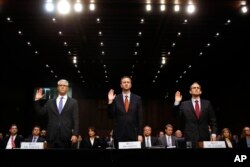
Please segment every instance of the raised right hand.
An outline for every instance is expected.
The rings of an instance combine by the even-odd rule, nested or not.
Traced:
[[[182,96],[180,92],[181,91],[177,91],[175,94],[175,100],[176,102],[180,102],[182,100]]]
[[[40,88],[36,91],[35,97],[35,101],[39,100],[45,95],[41,93],[44,91],[42,90],[44,89]]]
[[[114,90],[113,89],[109,89],[111,90],[108,92],[108,98],[109,104],[111,104],[115,98],[116,96],[116,94],[114,94]]]

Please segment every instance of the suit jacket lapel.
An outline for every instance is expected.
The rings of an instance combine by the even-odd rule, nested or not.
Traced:
[[[195,110],[191,99],[189,102],[189,106],[195,118],[197,118],[196,113],[195,115]]]
[[[118,106],[121,106],[123,112],[126,112],[125,109],[123,97],[123,95],[121,94],[117,96],[117,102],[119,103]]]
[[[131,93],[130,96],[129,105],[128,112],[133,104],[134,105],[135,100],[133,99],[135,98],[134,94]]]
[[[52,101],[54,109],[53,111],[57,113],[58,115],[59,113],[59,111],[56,103],[56,99],[53,99],[53,103]]]
[[[200,101],[200,119],[204,113],[203,109],[205,104],[204,103],[204,102],[201,98]]]
[[[61,114],[65,109],[66,111],[69,106],[68,104],[70,103],[70,97],[67,97],[67,100],[63,108]]]

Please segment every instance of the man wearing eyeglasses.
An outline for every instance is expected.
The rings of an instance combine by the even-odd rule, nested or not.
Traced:
[[[175,94],[175,98],[174,109],[175,112],[180,114],[181,117],[184,122],[184,129],[185,139],[192,142],[193,147],[197,147],[198,145],[197,144],[202,142],[203,141],[216,140],[217,127],[216,118],[213,108],[210,102],[210,101],[203,99],[199,98],[202,93],[201,87],[198,82],[194,82],[190,87],[189,93],[192,95],[191,99],[183,102],[181,104],[182,96],[181,94],[178,90]],[[211,136],[209,130],[209,129],[209,125],[211,128]]]
[[[68,89],[69,84],[67,80],[62,79],[57,82],[58,97],[55,99],[51,99],[46,102],[44,106],[40,105],[40,101],[44,95],[41,88],[36,91],[35,98],[34,107],[36,112],[40,114],[47,114],[48,118],[47,133],[47,137],[46,139],[48,143],[48,148],[71,148],[72,144],[76,144],[79,131],[79,116],[78,105],[77,100],[71,98],[67,95]]]

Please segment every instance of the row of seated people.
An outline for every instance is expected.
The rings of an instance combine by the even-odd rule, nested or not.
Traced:
[[[173,127],[170,123],[165,126],[165,133],[161,136],[156,137],[152,136],[152,128],[149,126],[145,126],[143,130],[144,139],[141,144],[142,148],[151,148],[155,147],[168,148],[175,148],[173,147],[182,148],[191,147],[185,139],[180,130],[177,130],[173,135]],[[39,126],[34,126],[32,131],[32,135],[27,138],[23,138],[22,136],[17,134],[18,130],[17,125],[12,124],[9,130],[9,135],[6,135],[0,142],[0,148],[7,149],[20,148],[20,143],[24,141],[27,142],[46,142],[44,135],[46,135],[44,131],[41,134],[41,130]],[[97,136],[95,127],[88,127],[88,137],[84,138],[84,139],[79,135],[78,139],[78,143],[71,148],[80,149],[99,149],[112,148],[115,146],[113,145],[112,130],[109,137],[102,138]],[[228,128],[224,128],[219,136],[218,140],[225,142],[227,148],[250,148],[250,127],[243,127],[241,138],[238,142],[233,139],[230,131]]]
[[[185,138],[180,130],[177,130],[174,135],[173,132],[173,127],[170,123],[165,126],[165,132],[166,133],[161,136],[155,137],[151,135],[152,133],[152,128],[149,126],[145,126],[143,130],[143,142],[141,143],[141,147],[144,148],[188,148],[192,147],[192,143],[190,142],[185,140]],[[250,128],[248,127],[244,127],[242,131],[241,140],[237,141],[233,139],[232,134],[229,128],[226,128],[222,129],[221,135],[218,135],[217,141],[225,141],[226,148],[250,148]],[[88,132],[88,137],[84,139],[79,138],[79,143],[77,148],[89,148],[87,149],[96,148],[100,148],[113,147],[112,131],[109,138],[103,139],[96,136],[96,131],[94,127],[89,127]]]

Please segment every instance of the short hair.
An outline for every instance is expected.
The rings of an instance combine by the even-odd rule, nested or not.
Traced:
[[[69,82],[67,80],[63,79],[59,80],[57,83],[57,85],[61,85],[59,84],[63,83],[68,86],[69,84]]]
[[[200,87],[201,90],[201,85],[197,82],[193,82],[190,86],[190,90],[191,90],[193,85],[196,84],[198,84]]]
[[[174,129],[173,128],[173,125],[169,124],[168,123],[165,127],[165,129],[170,128]]]
[[[132,80],[131,77],[127,76],[122,76],[124,77],[121,77],[120,83],[122,83],[122,80],[125,78],[131,79],[130,80],[132,84]]]

